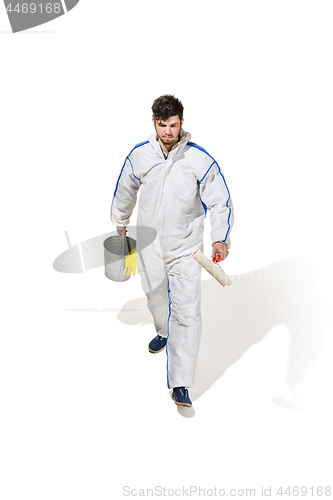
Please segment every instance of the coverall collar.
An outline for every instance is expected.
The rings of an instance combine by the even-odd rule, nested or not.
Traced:
[[[180,132],[180,139],[173,147],[169,153],[168,158],[178,156],[183,153],[183,152],[186,147],[187,142],[191,140],[191,134],[181,129]],[[164,155],[160,145],[157,138],[156,131],[148,137],[149,143],[150,143],[155,150],[158,155],[162,158],[164,158]]]

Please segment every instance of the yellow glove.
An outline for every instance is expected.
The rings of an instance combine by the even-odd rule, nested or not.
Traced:
[[[124,272],[127,276],[130,276],[131,272],[132,272],[133,277],[137,272],[138,274],[137,265],[137,257],[136,248],[129,253],[130,254],[125,255],[125,259]]]

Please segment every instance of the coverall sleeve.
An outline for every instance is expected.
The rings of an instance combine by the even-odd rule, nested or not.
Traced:
[[[135,176],[132,164],[129,158],[127,156],[118,179],[115,190],[111,207],[111,221],[118,226],[126,226],[129,224],[132,213],[136,204],[137,194],[141,183],[139,178]]]
[[[200,190],[200,195],[202,202],[206,205],[210,215],[211,229],[211,238],[213,243],[216,241],[223,241],[229,249],[231,245],[230,238],[230,233],[234,222],[233,205],[230,195],[223,173],[218,165],[215,161],[210,167],[204,176],[199,182]]]

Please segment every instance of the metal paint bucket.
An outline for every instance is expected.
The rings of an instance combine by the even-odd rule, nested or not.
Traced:
[[[111,236],[104,241],[104,255],[105,271],[105,275],[108,279],[119,282],[126,281],[131,277],[125,274],[125,256],[129,254],[133,250],[136,248],[136,240],[127,236],[124,238],[119,238],[119,236]]]

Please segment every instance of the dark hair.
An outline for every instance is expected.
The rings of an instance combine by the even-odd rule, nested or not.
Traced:
[[[181,122],[183,115],[183,111],[184,109],[181,101],[174,96],[166,94],[154,100],[152,107],[153,117],[156,120],[162,120],[164,121],[169,119],[170,117],[178,115]]]

